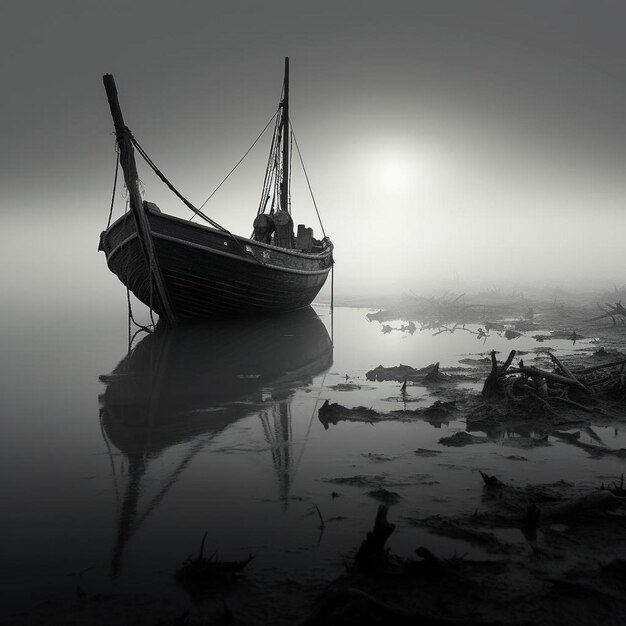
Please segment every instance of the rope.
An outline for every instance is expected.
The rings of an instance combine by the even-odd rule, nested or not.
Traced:
[[[305,177],[311,196],[324,238],[326,235],[320,215],[311,186],[307,172],[303,161],[297,140],[295,133],[292,126],[292,134],[294,142],[304,173]]]
[[[114,205],[118,177],[119,165],[119,147],[116,140],[116,163],[111,201],[110,210],[107,223],[105,230],[109,230],[108,229],[111,223]]]
[[[253,148],[260,139],[270,125],[276,116],[278,112],[275,112],[265,126],[261,132],[257,137],[252,144],[245,153],[225,177],[208,197],[200,206],[199,209],[201,210],[214,195],[243,161]],[[194,219],[195,215],[190,218],[190,221]]]
[[[276,159],[275,154],[276,152],[279,123],[278,112],[280,111],[280,107],[274,115],[275,120],[276,120],[269,152],[259,206],[257,214],[260,214],[264,212],[268,202],[272,185],[273,178],[275,174],[273,165]],[[273,208],[273,201],[272,203],[272,210]]]
[[[293,169],[292,167],[293,145],[294,136],[293,133],[293,129],[291,129],[290,142],[289,157],[289,170],[288,193],[288,205],[287,210],[291,215],[291,191],[292,187],[291,182]],[[288,121],[290,125],[290,129],[291,127],[290,121]]]
[[[129,322],[129,335],[130,333],[130,321],[132,321],[139,330],[136,332],[142,331],[150,333],[154,330],[148,326],[140,325],[135,319],[132,310],[130,295],[130,290],[127,286],[126,292],[127,290],[127,299]],[[153,325],[154,327],[154,321],[152,318]],[[136,336],[137,332],[133,337]],[[152,309],[149,310],[152,311]]]
[[[334,259],[331,268],[331,301],[330,305],[331,327],[331,344],[335,345],[334,344],[334,264]]]
[[[226,233],[226,229],[203,213],[187,200],[172,184],[165,176],[154,162],[147,154],[132,134],[128,128],[126,129],[134,146],[142,157],[155,173],[170,190],[190,209],[195,213],[201,217],[215,228]]]
[[[150,259],[150,279],[149,302],[149,312],[152,326],[154,327],[156,326],[154,318],[153,307],[153,299],[155,276],[156,273],[152,256]]]
[[[129,355],[131,351],[133,347],[133,343],[138,335],[143,332],[153,332],[151,331],[147,331],[143,328],[138,328],[132,335],[129,340],[129,346],[128,351]],[[130,318],[129,320],[129,329],[130,327]]]
[[[240,243],[232,233],[218,223],[207,216],[184,197],[171,183],[152,160],[134,137],[129,129],[126,126],[126,133],[127,131],[134,146],[142,157],[155,173],[170,190],[190,209],[197,215],[206,221],[215,228],[227,235],[232,239],[237,247],[244,256],[254,258],[259,264],[263,263],[253,254],[248,254]]]

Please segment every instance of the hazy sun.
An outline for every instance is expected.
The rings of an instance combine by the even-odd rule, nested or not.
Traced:
[[[374,163],[375,179],[379,187],[384,191],[391,192],[395,190],[400,191],[407,189],[411,184],[419,175],[415,162],[411,155],[403,154],[383,154],[378,156]]]

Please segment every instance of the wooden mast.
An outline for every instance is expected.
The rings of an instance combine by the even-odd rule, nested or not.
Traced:
[[[281,197],[281,209],[290,213],[289,200],[289,141],[290,137],[289,120],[289,58],[285,56],[284,90],[282,108],[282,136],[283,140],[282,153],[282,174]]]
[[[149,273],[149,280],[153,281],[157,294],[162,306],[162,315],[168,323],[175,322],[175,317],[171,307],[156,254],[150,226],[144,210],[138,183],[138,177],[134,155],[134,151],[129,131],[125,124],[119,103],[117,91],[113,75],[107,74],[103,76],[103,80],[114,124],[116,137],[119,149],[119,159],[123,170],[126,186],[128,190],[130,207],[135,221],[138,237]]]

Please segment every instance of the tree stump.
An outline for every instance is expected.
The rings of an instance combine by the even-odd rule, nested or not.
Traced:
[[[495,350],[491,352],[492,369],[485,382],[482,391],[482,395],[488,397],[502,394],[502,387],[500,379],[505,374],[511,363],[517,351],[512,350],[509,355],[506,361],[502,366],[498,366]]]
[[[357,553],[352,567],[352,571],[374,571],[378,570],[387,562],[388,556],[388,551],[385,547],[386,542],[395,529],[395,525],[388,522],[387,517],[388,510],[386,506],[381,504],[378,509],[373,529],[368,532]]]

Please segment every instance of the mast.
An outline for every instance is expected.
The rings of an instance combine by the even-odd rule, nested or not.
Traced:
[[[138,184],[138,177],[134,155],[134,151],[129,130],[125,124],[119,103],[117,91],[113,75],[107,74],[103,76],[103,80],[114,124],[116,137],[119,148],[119,160],[124,173],[125,183],[128,190],[130,207],[135,221],[138,237],[149,274],[149,280],[154,282],[157,294],[162,306],[163,316],[169,323],[174,322],[175,318],[173,313],[155,252],[151,229],[142,202]]]
[[[281,197],[281,209],[290,213],[289,202],[289,141],[290,137],[289,120],[289,57],[285,57],[284,89],[282,107],[282,137],[283,141],[282,152],[282,174]]]

